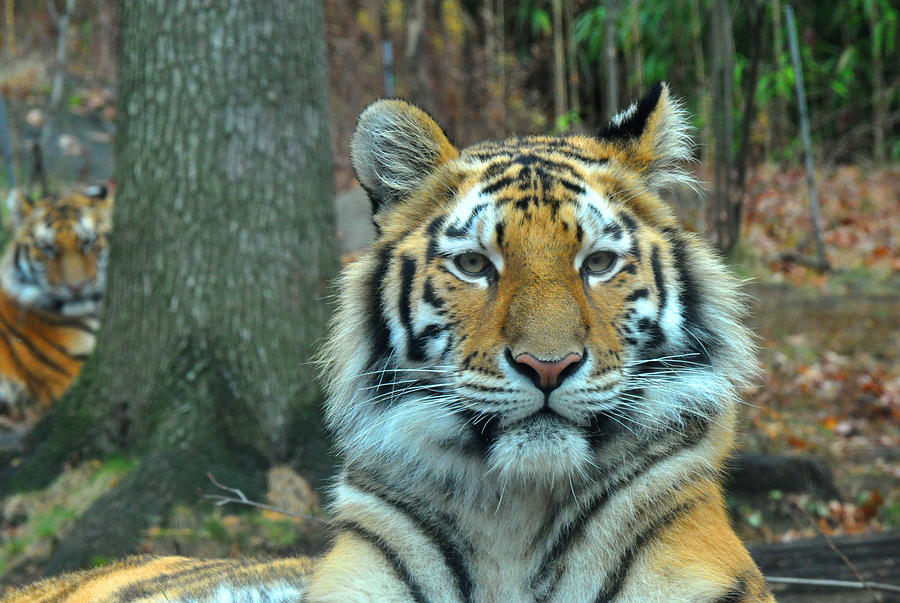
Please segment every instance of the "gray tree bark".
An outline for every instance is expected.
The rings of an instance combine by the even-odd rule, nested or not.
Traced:
[[[323,298],[338,264],[334,241],[333,191],[328,120],[322,4],[314,0],[290,0],[210,2],[198,0],[146,0],[121,4],[120,117],[117,146],[117,204],[104,319],[95,356],[86,364],[82,377],[35,436],[45,437],[17,473],[20,482],[61,463],[72,449],[91,454],[127,450],[141,459],[137,470],[89,510],[74,531],[57,548],[49,565],[51,571],[84,565],[93,555],[115,556],[131,552],[152,516],[163,517],[173,501],[195,497],[211,470],[221,482],[260,492],[263,466],[276,460],[296,459],[309,471],[324,471],[329,462],[318,417],[320,395],[310,361],[316,341],[324,336],[328,310]]]

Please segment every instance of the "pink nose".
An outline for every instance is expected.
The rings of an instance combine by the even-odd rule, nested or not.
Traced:
[[[551,362],[540,360],[528,353],[521,353],[515,357],[515,362],[526,365],[535,371],[539,377],[540,382],[539,386],[541,389],[550,388],[555,388],[558,384],[560,374],[569,366],[581,360],[581,355],[576,353],[570,353],[561,359]]]

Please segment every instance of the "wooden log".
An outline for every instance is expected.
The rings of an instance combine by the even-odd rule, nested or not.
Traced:
[[[858,582],[860,577],[865,581],[900,586],[900,532],[882,533],[831,537],[832,544],[852,563],[853,569],[833,550],[825,538],[819,538],[793,542],[752,546],[749,551],[767,577],[784,577],[835,580]],[[838,588],[832,586],[770,583],[770,587],[780,603],[848,601],[859,603],[881,600],[887,602],[900,602],[900,596],[894,593]]]

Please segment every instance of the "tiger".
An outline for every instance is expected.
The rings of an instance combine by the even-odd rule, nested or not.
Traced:
[[[11,601],[496,601],[739,602],[774,601],[764,578],[729,523],[723,500],[722,474],[734,443],[740,388],[756,372],[753,340],[742,322],[745,304],[736,281],[706,241],[682,228],[662,196],[667,188],[694,183],[685,166],[692,154],[686,111],[663,82],[619,114],[598,135],[526,136],[456,148],[430,115],[403,100],[378,100],[362,112],[351,141],[351,163],[371,202],[376,234],[370,249],[343,271],[329,337],[320,351],[326,396],[325,416],[342,462],[330,509],[334,540],[322,558],[262,563],[147,557],[42,583],[12,595]]]
[[[0,263],[0,412],[11,430],[21,429],[53,405],[77,377],[83,362],[94,347],[108,260],[113,200],[106,186],[89,187],[83,192],[32,200],[16,188],[11,191],[7,200],[10,221],[13,232]]]

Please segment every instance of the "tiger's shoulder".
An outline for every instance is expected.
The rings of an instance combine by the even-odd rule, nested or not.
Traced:
[[[140,601],[147,603],[185,601],[238,601],[296,602],[303,596],[311,567],[308,559],[294,558],[271,561],[259,561],[248,559],[195,559],[175,556],[167,557],[137,556],[98,568],[47,579],[14,591],[3,599],[8,603],[32,603],[57,601],[119,603]]]

